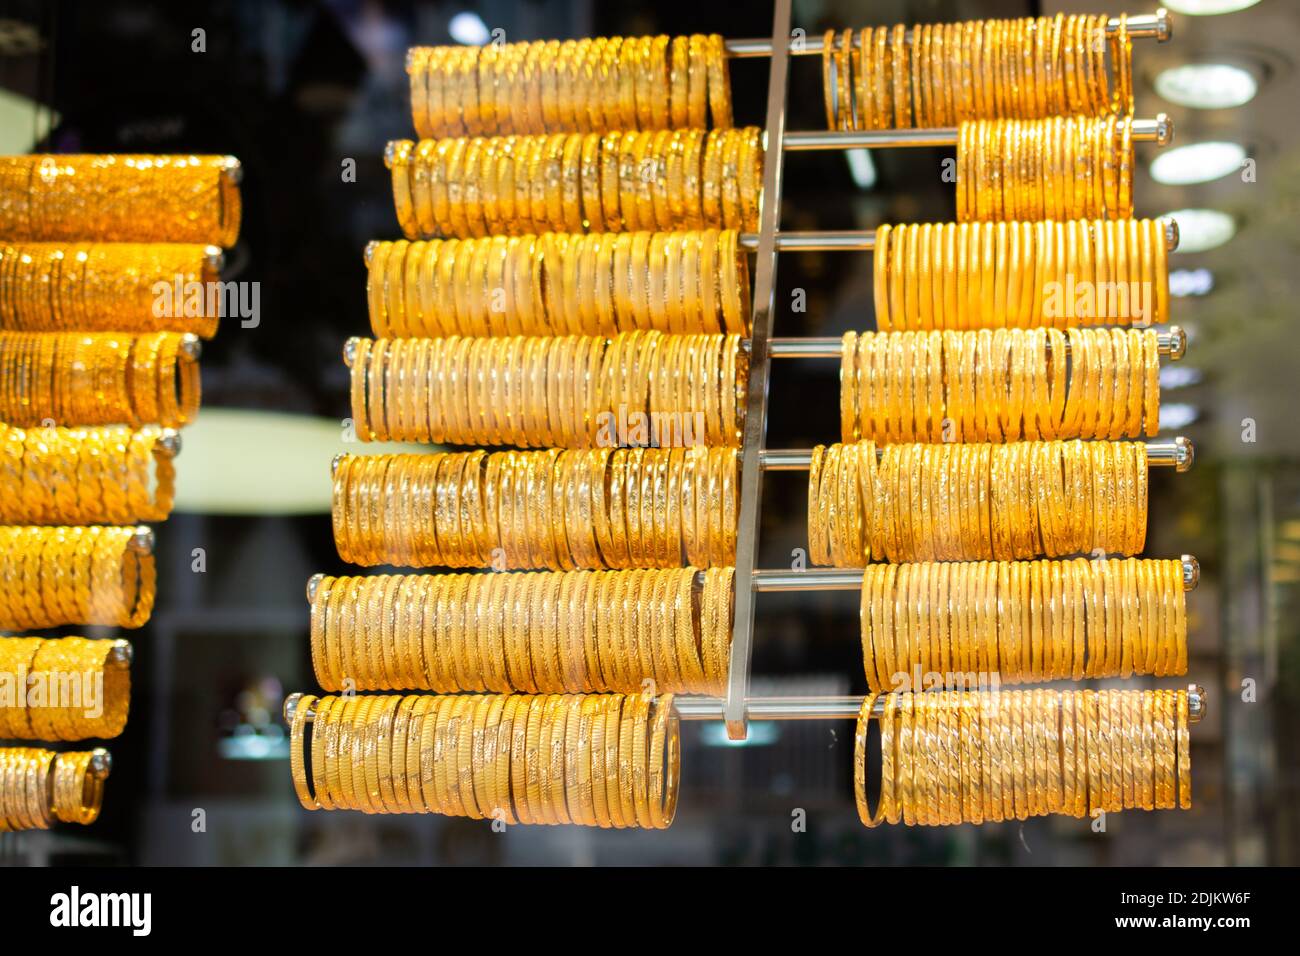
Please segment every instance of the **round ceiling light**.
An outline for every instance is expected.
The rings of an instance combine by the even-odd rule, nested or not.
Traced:
[[[1226,14],[1246,9],[1257,4],[1260,0],[1166,0],[1166,5],[1175,12],[1188,15],[1203,16]]]
[[[1161,152],[1151,163],[1150,173],[1157,182],[1167,185],[1187,185],[1208,182],[1224,177],[1239,169],[1246,158],[1246,151],[1241,145],[1231,142],[1212,141],[1181,146]]]
[[[1249,70],[1227,63],[1206,62],[1186,64],[1164,70],[1155,76],[1154,85],[1157,92],[1164,99],[1181,106],[1199,109],[1223,109],[1241,106],[1253,99],[1258,90],[1258,80]]]
[[[1177,253],[1194,253],[1207,251],[1228,242],[1236,233],[1236,221],[1229,215],[1218,210],[1206,209],[1182,209],[1165,214],[1178,223],[1180,238]]]

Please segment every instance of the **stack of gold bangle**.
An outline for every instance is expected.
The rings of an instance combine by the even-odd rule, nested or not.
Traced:
[[[61,154],[0,157],[0,235],[10,241],[39,241],[180,242],[227,247],[234,244],[240,226],[239,162],[230,156],[160,155],[81,155]]]
[[[1142,442],[1023,441],[1010,444],[902,444],[885,446],[879,459],[874,441],[814,447],[809,478],[810,557],[814,563],[861,568],[871,558],[893,561],[1005,560],[1066,556],[1097,551],[1126,555],[1140,554],[1145,542],[1148,490],[1146,447]]]
[[[573,233],[717,228],[757,230],[764,158],[758,127],[732,129],[558,134],[533,136],[404,140],[391,143],[385,157],[391,168],[397,218],[407,239],[557,232]]]
[[[160,442],[164,431],[153,425],[136,430],[121,425],[89,428],[45,428],[23,429],[0,424],[0,524],[132,524],[142,521],[162,521],[169,515],[173,502],[175,472],[173,451]]]
[[[425,455],[341,456],[334,472],[333,531],[338,552],[345,561],[362,565],[567,569],[713,567],[734,563],[739,460],[735,449],[657,448],[436,453]]]
[[[97,751],[59,753],[39,748],[9,747],[0,749],[0,832],[48,828],[56,820],[69,823],[90,824],[98,818],[102,802],[105,772],[93,766]]]
[[[69,625],[99,624],[134,628],[142,625],[151,614],[155,592],[155,565],[152,553],[141,553],[133,544],[138,528],[99,526],[43,528],[0,526],[0,628],[22,630]]]
[[[880,564],[866,567],[861,594],[861,631],[866,679],[873,693],[899,689],[904,682],[914,689],[971,686],[971,674],[1012,684],[1048,681],[1152,675],[1162,677],[1187,673],[1187,632],[1182,563],[1177,560],[1080,558],[1064,561]]]
[[[197,360],[186,342],[198,341],[188,334],[161,332],[142,334],[0,332],[0,420],[22,427],[126,424],[137,427],[153,423],[172,428],[186,424],[196,416],[200,398]]]
[[[672,821],[677,804],[680,754],[679,723],[671,695],[557,694],[549,695],[358,696],[301,698],[291,726],[291,772],[299,800],[306,809],[353,809],[371,813],[437,813],[511,824],[575,824],[605,827],[667,828]],[[313,726],[309,745],[305,735],[310,713]]]
[[[50,639],[0,636],[0,739],[26,739],[62,741],[117,737],[126,725],[130,698],[129,644],[124,641],[93,640],[77,637]]]
[[[372,330],[377,337],[559,335],[611,335],[639,330],[747,334],[749,323],[749,262],[734,230],[493,236],[480,239],[380,242],[370,248],[368,295]]]
[[[1155,330],[1083,329],[1001,329],[962,332],[845,333],[842,349],[840,402],[842,439],[847,442],[868,438],[882,442],[999,442],[1067,438],[1134,438],[1158,433],[1160,360]]]
[[[0,297],[0,328],[19,331],[63,331],[190,332],[209,339],[216,331],[220,311],[210,309],[206,294],[197,296],[192,292],[219,278],[215,267],[220,250],[213,246],[178,243],[0,243],[0,271],[7,293]],[[173,305],[165,309],[156,307],[164,288]]]
[[[860,713],[855,740],[855,795],[861,821],[871,828],[884,822],[923,825],[995,822],[1054,814],[1083,818],[1126,809],[1191,808],[1189,708],[1187,691],[1138,690],[1033,691],[893,693],[884,696],[884,711],[879,723],[881,762],[879,795],[872,813],[867,774],[870,713],[878,695],[867,695]]]
[[[1016,222],[978,222],[883,225],[874,233],[874,291],[876,322],[880,331],[1046,326],[1056,328],[1101,325],[1149,325],[1169,320],[1168,248],[1162,219]]]
[[[743,424],[743,396],[749,363],[739,335],[667,335],[657,332],[630,332],[610,338],[584,336],[357,340],[351,367],[351,401],[356,435],[362,440],[428,441],[454,444],[583,447],[631,444],[738,446]],[[632,434],[639,424],[643,440],[620,441],[620,433]]]
[[[1077,116],[1029,120],[1004,119],[967,121],[958,126],[956,181],[957,220],[962,221],[1030,220],[1131,219],[1133,214],[1132,177],[1134,166],[1132,117],[1100,116]]]
[[[478,46],[413,47],[407,55],[414,126],[422,137],[497,135],[705,127],[711,114],[714,127],[732,126],[730,83],[723,40],[718,34],[539,41]]]
[[[470,692],[587,693],[595,691],[720,694],[725,683],[732,622],[732,568],[700,570],[690,567],[668,570],[592,571],[321,577],[312,600],[312,660],[319,685],[326,690],[431,690],[441,693]]]
[[[904,25],[826,32],[823,44],[823,90],[829,130],[948,127],[969,119],[1013,117],[1036,118],[1066,114],[1133,113],[1131,44],[1125,15],[1120,15],[1118,29],[1108,38],[1105,15],[1059,15],[1048,17],[917,25],[908,30]],[[1112,92],[1106,57],[1108,47],[1115,86]]]

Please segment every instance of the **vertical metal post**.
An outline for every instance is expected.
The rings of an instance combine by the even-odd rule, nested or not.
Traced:
[[[747,737],[746,699],[748,691],[754,619],[753,572],[757,564],[761,503],[762,473],[759,458],[765,439],[769,377],[769,341],[772,337],[776,271],[778,254],[776,239],[781,213],[785,121],[792,0],[775,0],[766,120],[765,169],[754,290],[750,361],[741,462],[740,507],[736,554],[734,620],[724,717],[729,738],[737,740]]]

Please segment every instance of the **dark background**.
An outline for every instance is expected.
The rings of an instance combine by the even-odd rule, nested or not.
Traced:
[[[1164,395],[1195,419],[1177,431],[1197,441],[1198,464],[1192,473],[1153,472],[1148,556],[1197,555],[1202,583],[1190,599],[1191,677],[1210,691],[1210,716],[1193,729],[1194,810],[1112,815],[1102,835],[1076,819],[1054,818],[983,827],[862,829],[851,798],[852,726],[848,723],[760,724],[746,746],[728,745],[719,725],[686,724],[681,809],[669,832],[513,827],[504,836],[470,820],[303,812],[292,794],[279,710],[285,692],[312,689],[303,585],[313,571],[342,573],[322,507],[261,507],[292,478],[252,436],[221,445],[199,428],[215,409],[291,413],[337,424],[348,415],[342,340],[367,331],[362,250],[368,239],[398,237],[381,150],[388,139],[411,136],[403,58],[408,45],[447,42],[451,16],[470,10],[511,39],[715,31],[729,37],[770,35],[768,2],[278,2],[154,3],[0,2],[0,89],[28,107],[6,131],[7,150],[234,153],[244,163],[244,228],[224,278],[261,283],[261,325],[249,330],[230,320],[203,353],[204,413],[178,469],[231,460],[241,468],[240,503],[208,507],[182,483],[182,512],[159,529],[159,602],[153,621],[137,634],[132,713],[126,733],[111,745],[115,761],[102,820],[93,827],[0,837],[0,863],[247,864],[325,863],[1180,864],[1295,863],[1300,850],[1296,807],[1300,651],[1294,614],[1300,566],[1300,432],[1294,415],[1297,171],[1294,62],[1300,43],[1295,4],[1268,3],[1227,17],[1177,18],[1172,44],[1135,43],[1139,116],[1171,112],[1182,143],[1215,138],[1240,141],[1258,161],[1258,181],[1160,187],[1144,172],[1155,148],[1140,146],[1136,214],[1147,217],[1190,205],[1220,208],[1236,216],[1239,235],[1219,250],[1174,256],[1174,267],[1211,269],[1215,288],[1205,296],[1175,299],[1175,319],[1189,329],[1191,382]],[[871,228],[883,221],[951,220],[952,186],[939,180],[945,149],[873,150],[876,184],[864,189],[839,153],[793,154],[787,162],[783,228]],[[759,694],[849,693],[863,690],[855,593],[760,597],[753,672]],[[873,326],[868,254],[784,254],[778,271],[778,335],[832,335]],[[1094,6],[963,0],[798,3],[794,23],[805,29],[1093,10]],[[837,437],[835,364],[785,361],[773,372],[769,445],[805,446]],[[1263,82],[1258,97],[1238,110],[1190,111],[1159,100],[1150,82],[1159,68],[1220,54],[1251,62]],[[804,542],[804,478],[778,473],[766,479],[761,565],[780,568]],[[807,56],[792,62],[788,129],[822,128],[820,62]],[[762,125],[767,90],[766,59],[732,61],[737,122]],[[791,832],[794,810],[807,810],[807,833]],[[807,291],[807,312],[790,310],[796,288]],[[342,182],[343,160],[356,160],[357,182]],[[193,29],[206,31],[206,52],[191,51]],[[205,549],[206,572],[192,571],[193,548]],[[1243,418],[1256,421],[1256,442],[1242,441]],[[1242,701],[1242,680],[1255,681],[1257,701]],[[325,479],[331,451],[308,463]],[[263,417],[268,430],[292,420]]]

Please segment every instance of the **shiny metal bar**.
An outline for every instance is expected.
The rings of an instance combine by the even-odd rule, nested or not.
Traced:
[[[787,338],[773,338],[770,342],[770,357],[783,359],[808,358],[838,359],[841,355],[842,339],[835,337],[810,337],[804,338],[791,337]],[[1168,331],[1157,333],[1158,341],[1158,351],[1174,360],[1179,360],[1185,355],[1187,340],[1185,331],[1178,326],[1170,326]],[[1069,354],[1068,342],[1065,353]]]
[[[835,697],[790,697],[750,698],[746,703],[749,719],[765,721],[854,719],[858,717],[864,698],[853,696]],[[680,719],[692,721],[718,720],[722,714],[723,702],[717,698],[686,696],[674,697],[674,704]],[[1207,710],[1206,692],[1198,685],[1188,685],[1189,721],[1193,723],[1201,721]],[[884,698],[876,698],[870,716],[878,720],[883,714]],[[1009,693],[1014,690],[999,691]]]
[[[1149,467],[1175,467],[1180,473],[1189,470],[1194,461],[1194,447],[1189,439],[1181,436],[1171,440],[1156,440],[1146,442],[1148,463]],[[811,449],[764,449],[759,456],[760,467],[767,471],[804,471],[809,468],[811,460]]]
[[[752,587],[755,592],[856,591],[861,589],[864,571],[859,568],[837,568],[817,567],[804,570],[768,569],[756,570],[752,576]],[[1180,559],[1183,566],[1183,586],[1186,591],[1194,590],[1198,584],[1200,572],[1199,563],[1193,555],[1183,554]]]
[[[870,251],[874,249],[875,230],[839,230],[835,231],[801,231],[779,232],[776,237],[776,245],[779,251]],[[1169,251],[1176,251],[1179,241],[1179,231],[1176,221],[1171,218],[1165,218],[1166,245]],[[742,233],[739,237],[741,247],[754,252],[758,247],[758,233]]]
[[[848,696],[834,696],[820,697],[794,697],[748,698],[743,702],[748,720],[770,721],[848,719],[857,719],[864,697]],[[722,719],[728,703],[721,698],[687,695],[674,696],[674,706],[680,719],[688,721],[705,721]],[[1199,722],[1209,709],[1204,688],[1193,684],[1188,686],[1190,723]],[[294,692],[284,700],[283,715],[286,723],[292,723],[303,694]],[[876,699],[870,717],[878,719],[883,713],[883,699]],[[315,718],[315,711],[309,711],[306,718],[309,722]]]
[[[813,130],[788,133],[784,139],[784,148],[789,151],[828,150],[862,148],[883,148],[952,146],[958,143],[958,130],[955,126],[924,129],[844,131],[840,130]],[[1153,142],[1163,146],[1173,141],[1173,121],[1163,112],[1153,119],[1133,119],[1132,136],[1133,142]]]
[[[1166,9],[1160,7],[1154,14],[1136,15],[1127,18],[1127,28],[1132,39],[1155,39],[1159,42],[1165,42],[1172,37],[1172,17]],[[740,58],[771,56],[772,45],[770,40],[761,38],[725,40],[725,49],[730,56]],[[823,51],[823,36],[803,36],[797,44],[791,44],[790,53],[794,55],[820,55]],[[1113,33],[1119,29],[1119,18],[1113,17],[1108,20],[1106,27],[1107,33]],[[855,30],[854,45],[858,44],[858,34]]]
[[[762,475],[758,460],[765,440],[770,366],[768,346],[774,323],[777,259],[776,236],[780,226],[790,29],[792,0],[775,0],[766,117],[766,153],[771,159],[765,164],[753,303],[745,420],[743,434],[735,568],[735,601],[725,712],[727,735],[732,739],[744,739],[747,733],[745,706],[752,652],[754,619],[754,597],[750,580],[757,560],[761,513]]]

